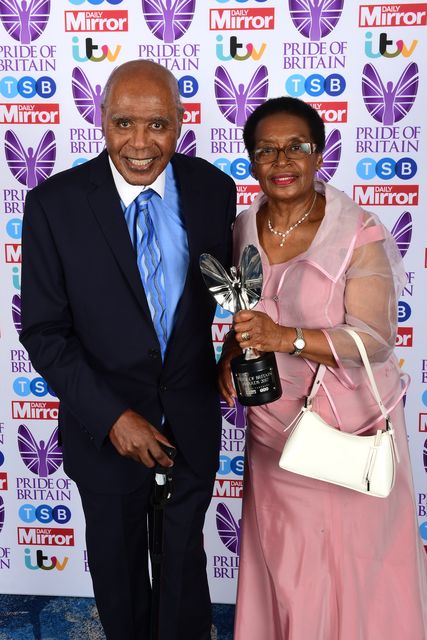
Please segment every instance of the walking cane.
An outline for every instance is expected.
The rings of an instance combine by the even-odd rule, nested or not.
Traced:
[[[152,496],[152,517],[150,557],[151,563],[152,589],[151,617],[150,624],[150,640],[158,640],[160,603],[161,572],[163,555],[163,538],[164,506],[170,499],[172,495],[172,471],[173,467],[164,467],[157,465],[154,470],[155,474],[154,484]],[[173,461],[176,455],[176,449],[161,444],[162,448]]]

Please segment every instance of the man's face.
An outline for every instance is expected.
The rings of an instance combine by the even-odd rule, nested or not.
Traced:
[[[113,82],[102,110],[102,125],[108,152],[116,168],[128,183],[135,185],[151,185],[164,169],[175,151],[177,140],[180,134],[181,123],[173,90],[169,80],[162,75],[138,69],[119,75]]]

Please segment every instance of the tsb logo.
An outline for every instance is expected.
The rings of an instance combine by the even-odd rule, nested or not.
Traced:
[[[51,78],[46,76],[36,79],[29,76],[24,76],[18,79],[11,76],[6,76],[0,80],[0,95],[6,98],[14,98],[18,96],[29,99],[35,96],[42,98],[51,98],[56,92],[56,82]]]
[[[37,521],[43,524],[49,524],[53,521],[61,525],[68,523],[71,518],[71,510],[65,505],[57,505],[53,508],[46,504],[42,504],[36,507],[30,504],[24,504],[19,509],[18,514],[20,519],[25,523],[29,524]]]
[[[410,306],[407,302],[400,300],[398,304],[398,322],[406,322],[411,316],[412,311]]]
[[[247,179],[250,175],[250,162],[245,158],[238,158],[231,162],[226,158],[219,158],[213,163],[217,168],[238,180],[243,180]]]
[[[325,93],[330,96],[338,96],[342,94],[346,87],[346,80],[339,74],[335,73],[325,77],[319,74],[312,74],[306,78],[302,75],[298,74],[294,74],[288,77],[285,86],[289,96],[298,97],[306,93],[311,96],[319,96]]]
[[[389,180],[397,177],[403,180],[408,180],[414,177],[417,172],[417,163],[411,158],[405,157],[396,161],[391,158],[384,158],[377,161],[372,158],[364,158],[359,161],[356,168],[359,177],[368,180],[377,177],[384,180]]]
[[[32,394],[38,397],[42,397],[49,394],[50,395],[56,397],[56,395],[52,389],[48,385],[46,381],[42,378],[38,377],[31,379],[24,377],[20,377],[15,379],[13,383],[13,389],[16,394],[22,397]]]
[[[199,86],[198,82],[195,77],[190,75],[182,76],[178,81],[178,86],[180,95],[184,98],[190,98],[194,96],[198,92]]]
[[[236,456],[232,458],[228,456],[224,455],[220,455],[220,460],[219,467],[217,473],[219,475],[228,475],[229,473],[233,473],[239,476],[243,476],[244,462],[244,456]]]
[[[123,0],[69,0],[70,4],[75,5],[80,5],[84,4],[85,1],[87,1],[88,4],[97,6],[104,3],[105,2],[111,5],[116,5],[120,4]]]

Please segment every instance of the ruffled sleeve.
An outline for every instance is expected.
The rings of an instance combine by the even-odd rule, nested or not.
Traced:
[[[390,357],[395,345],[397,326],[397,303],[406,282],[406,276],[401,256],[393,237],[374,214],[363,212],[362,223],[356,238],[354,251],[345,274],[346,281],[344,294],[345,324],[357,330],[363,340],[371,362],[384,362]],[[343,324],[323,330],[340,367],[354,367],[360,365],[360,358],[352,338],[342,330]]]

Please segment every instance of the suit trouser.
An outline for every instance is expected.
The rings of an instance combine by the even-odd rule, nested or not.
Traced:
[[[153,473],[147,473],[147,480],[141,488],[131,494],[117,495],[92,493],[85,488],[79,487],[86,520],[86,538],[88,558],[99,615],[108,640],[149,640],[151,590],[148,569],[148,546],[147,523],[153,479]],[[203,527],[205,515],[212,495],[214,477],[202,478],[197,477],[179,454],[173,469],[173,496],[165,507],[164,516],[163,560],[161,572],[159,640],[206,640],[210,639],[211,607],[206,571],[206,557],[203,547]]]

